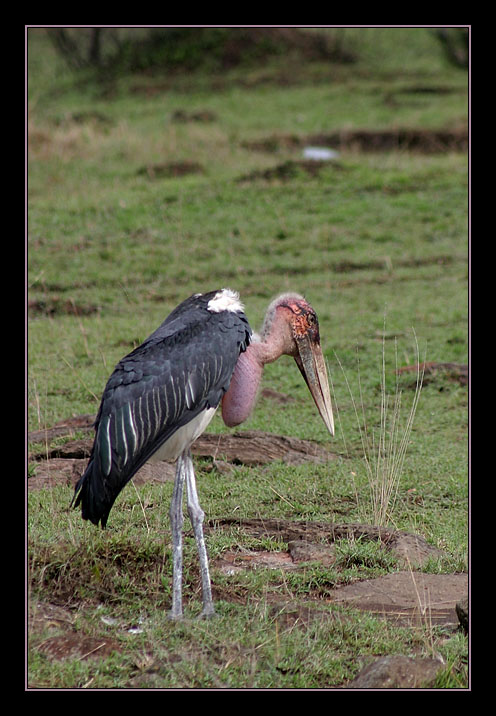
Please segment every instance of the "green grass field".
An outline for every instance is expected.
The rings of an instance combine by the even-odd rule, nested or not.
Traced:
[[[468,169],[466,152],[362,151],[344,148],[336,160],[309,174],[301,164],[302,148],[274,142],[273,151],[255,151],[248,143],[292,135],[301,138],[344,130],[455,129],[467,125],[467,73],[449,66],[428,29],[346,29],[345,33],[358,58],[356,64],[286,63],[283,58],[217,75],[124,76],[108,87],[88,78],[77,83],[41,30],[28,30],[28,429],[39,430],[71,416],[96,412],[103,387],[116,362],[149,335],[176,304],[191,294],[228,286],[240,291],[252,327],[258,330],[271,297],[289,289],[303,293],[318,312],[323,347],[332,381],[337,428],[331,447],[340,457],[328,465],[242,467],[225,476],[198,460],[199,494],[208,520],[231,516],[338,522],[374,521],[356,406],[371,436],[381,429],[381,395],[401,393],[400,425],[406,420],[414,395],[415,374],[394,372],[419,360],[463,364],[468,362]],[[314,564],[286,575],[276,570],[257,570],[230,577],[212,572],[220,617],[210,621],[168,622],[171,579],[168,512],[172,484],[127,487],[112,510],[107,531],[101,533],[67,508],[73,495],[70,486],[29,492],[28,513],[29,604],[51,603],[70,607],[78,634],[111,636],[120,649],[106,659],[51,661],[38,648],[48,634],[28,625],[29,685],[34,688],[332,688],[345,686],[369,656],[394,653],[440,653],[446,665],[436,685],[440,688],[467,688],[467,638],[460,633],[446,636],[432,628],[419,632],[327,604],[325,597],[333,586],[394,571],[398,566],[368,553],[351,568],[344,559],[333,570]],[[446,555],[428,568],[447,572],[468,570],[468,388],[441,370],[425,378],[398,485],[398,497],[389,521],[395,528],[419,533]],[[329,436],[291,359],[283,359],[265,369],[264,385],[296,399],[282,406],[263,398],[245,427],[328,443]],[[326,614],[302,628],[282,628],[272,608],[275,596],[301,603],[312,598]],[[211,562],[228,549],[281,549],[278,543],[261,544],[233,528],[208,534]],[[200,610],[194,541],[186,539],[186,608],[193,614]],[[138,635],[121,627],[138,623],[142,618],[148,626]],[[229,432],[217,415],[208,430]],[[381,386],[383,351],[385,358],[385,386]],[[290,162],[291,172],[276,171]]]

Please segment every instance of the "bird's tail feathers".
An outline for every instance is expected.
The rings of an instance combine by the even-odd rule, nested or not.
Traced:
[[[76,508],[81,505],[82,519],[89,520],[97,526],[100,522],[103,529],[105,528],[110,510],[115,500],[115,496],[111,496],[105,488],[105,482],[101,473],[94,459],[91,459],[84,473],[76,485],[73,499],[70,506]]]

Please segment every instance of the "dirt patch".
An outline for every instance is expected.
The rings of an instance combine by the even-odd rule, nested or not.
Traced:
[[[72,437],[77,431],[92,432],[96,416],[93,414],[83,414],[81,415],[69,417],[57,423],[51,427],[35,431],[28,432],[28,439],[30,443],[37,443],[42,442],[47,445],[53,440],[60,437]]]
[[[171,121],[174,123],[210,123],[217,120],[217,115],[213,112],[207,109],[201,110],[189,111],[182,109],[178,109],[173,112],[171,116]]]
[[[290,570],[296,568],[291,556],[288,552],[266,551],[246,551],[226,551],[219,560],[215,563],[215,567],[223,574],[230,576],[248,569],[265,568]]]
[[[193,444],[192,451],[193,455],[205,457],[223,457],[227,462],[251,466],[267,464],[276,461],[281,461],[290,465],[296,465],[309,462],[317,464],[321,464],[336,459],[337,455],[315,442],[253,430],[248,430],[238,433],[217,435],[205,433]]]
[[[90,304],[77,304],[71,299],[48,298],[44,299],[33,299],[28,301],[28,310],[31,317],[35,317],[37,315],[41,315],[54,317],[60,315],[64,315],[87,316],[99,312],[100,308],[98,306]]]
[[[75,630],[75,612],[55,604],[47,602],[31,603],[28,623],[29,629],[29,640],[34,649],[46,656],[50,661],[58,661],[68,659],[83,660],[108,657],[113,651],[120,651],[119,645],[113,640],[103,637],[96,637],[85,635]]]
[[[175,162],[168,162],[153,164],[149,164],[142,167],[137,171],[137,176],[144,176],[151,180],[157,180],[167,178],[176,178],[194,174],[203,174],[205,170],[203,166],[197,162],[191,161],[179,161]]]
[[[324,566],[331,566],[336,560],[334,547],[309,543],[302,540],[293,540],[288,545],[288,551],[266,551],[248,550],[226,551],[214,566],[222,573],[230,576],[248,569],[267,568],[272,569],[293,570],[299,568],[301,562],[319,562]]]
[[[385,618],[403,626],[440,625],[458,627],[459,620],[456,609],[456,604],[467,596],[468,588],[468,575],[463,573],[455,574],[431,574],[409,571],[403,571],[337,588],[332,598],[333,603],[341,603]]]
[[[259,180],[271,181],[270,180],[288,181],[305,174],[311,177],[317,177],[324,168],[331,165],[338,169],[339,167],[335,160],[329,160],[317,161],[310,159],[297,161],[293,160],[287,161],[279,165],[263,170],[256,170],[240,177],[236,181],[240,183]]]
[[[442,552],[431,545],[421,536],[391,528],[355,523],[345,523],[341,524],[317,522],[297,522],[289,520],[267,519],[247,519],[224,518],[209,521],[206,529],[218,529],[224,527],[237,526],[252,537],[273,539],[289,543],[296,542],[301,546],[308,545],[320,548],[324,544],[332,545],[336,540],[361,541],[373,541],[379,543],[381,547],[392,552],[399,562],[409,567],[417,568],[423,566],[428,560],[442,557]],[[306,560],[311,560],[312,556],[307,556]]]
[[[286,133],[279,133],[267,136],[267,137],[254,140],[246,140],[241,142],[241,146],[251,151],[256,151],[270,153],[274,153],[283,150],[296,150],[310,143],[303,138],[296,134]]]
[[[27,486],[29,492],[44,489],[48,489],[59,486],[74,486],[83,473],[86,461],[75,459],[68,459],[60,458],[54,459],[41,460],[36,464],[35,473],[28,477]]]
[[[337,455],[315,442],[257,431],[246,431],[237,433],[220,435],[205,433],[192,445],[193,456],[212,459],[212,468],[222,472],[230,472],[238,465],[257,466],[279,461],[292,465],[307,463],[322,464],[337,458]],[[30,461],[36,462],[34,472],[28,481],[28,489],[31,490],[63,484],[74,485],[84,471],[92,449],[94,416],[82,415],[62,422],[48,429],[29,433],[28,438],[32,444],[44,443],[45,447],[32,452],[29,456]],[[174,479],[175,464],[162,462],[143,466],[134,478],[135,485],[147,482],[161,482]],[[73,436],[77,431],[86,431],[91,433],[88,438],[69,441],[60,445],[50,446],[51,442],[57,438]],[[264,397],[285,401],[285,396],[268,394]]]
[[[37,650],[42,653],[50,660],[63,660],[67,659],[86,660],[90,658],[103,658],[108,656],[113,652],[120,651],[119,645],[113,640],[104,638],[87,636],[74,632],[70,632],[65,634],[50,637],[37,646]]]
[[[283,134],[274,134],[264,138],[242,142],[242,146],[250,150],[272,153],[280,151],[300,149],[305,146],[314,145],[335,149],[340,151],[367,152],[407,151],[425,154],[434,154],[468,150],[468,129],[464,127],[450,129],[438,129],[398,128],[375,130],[366,129],[344,130],[336,132],[314,134],[303,136],[289,133]]]
[[[468,575],[464,573],[446,574],[432,574],[416,571],[431,558],[443,556],[441,552],[427,543],[421,536],[395,530],[386,530],[370,525],[347,524],[339,525],[324,525],[320,523],[299,523],[275,520],[242,520],[237,522],[248,535],[280,539],[288,542],[288,549],[279,551],[241,550],[226,551],[212,566],[228,577],[249,569],[277,569],[285,571],[299,569],[307,562],[319,562],[322,566],[330,567],[336,564],[335,539],[379,539],[384,549],[392,552],[403,567],[400,571],[376,578],[333,588],[324,599],[368,612],[391,621],[400,626],[427,626],[440,625],[454,629],[467,618],[468,609],[461,610],[459,606],[468,594]],[[217,529],[225,525],[232,525],[236,521],[227,519],[209,523]],[[222,598],[229,599],[229,590],[225,588]],[[242,602],[242,597],[238,594],[235,599]]]
[[[364,152],[381,152],[393,150],[417,152],[423,154],[433,154],[457,151],[468,151],[468,132],[467,128],[438,130],[401,128],[389,130],[356,130],[344,131],[334,135],[324,135],[314,138],[315,142],[331,141],[336,143],[339,149]]]
[[[56,458],[87,460],[90,456],[93,443],[93,439],[81,439],[79,440],[70,441],[58,446],[47,449],[42,452],[34,454],[32,457],[38,460],[46,459],[49,460]]]
[[[40,602],[32,605],[30,612],[29,625],[32,633],[38,633],[49,630],[72,629],[75,620],[72,612],[58,605],[48,603]]]
[[[27,483],[28,491],[34,491],[42,489],[48,489],[59,486],[69,486],[73,489],[82,475],[87,465],[87,458],[63,458],[51,457],[37,462],[34,474],[30,476]],[[168,463],[162,462],[160,463],[147,463],[137,472],[133,479],[133,483],[137,486],[144,484],[161,484],[168,481],[173,481],[175,476],[175,465]],[[219,465],[220,471],[223,466]]]
[[[56,117],[53,123],[57,126],[64,126],[74,124],[95,124],[104,127],[109,127],[114,124],[113,120],[105,114],[96,110],[85,110],[87,111],[72,112],[68,112],[61,116]]]

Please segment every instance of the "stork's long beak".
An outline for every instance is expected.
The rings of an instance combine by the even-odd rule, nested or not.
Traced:
[[[321,346],[319,342],[312,339],[308,334],[295,340],[298,348],[298,355],[295,356],[295,360],[306,382],[322,418],[331,435],[334,435],[334,424],[330,393],[327,372]]]

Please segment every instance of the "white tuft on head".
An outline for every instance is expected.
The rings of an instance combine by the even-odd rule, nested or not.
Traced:
[[[244,312],[244,307],[239,298],[239,293],[227,288],[224,288],[216,293],[214,297],[207,303],[207,309],[212,312],[217,313],[224,311],[240,312]]]

